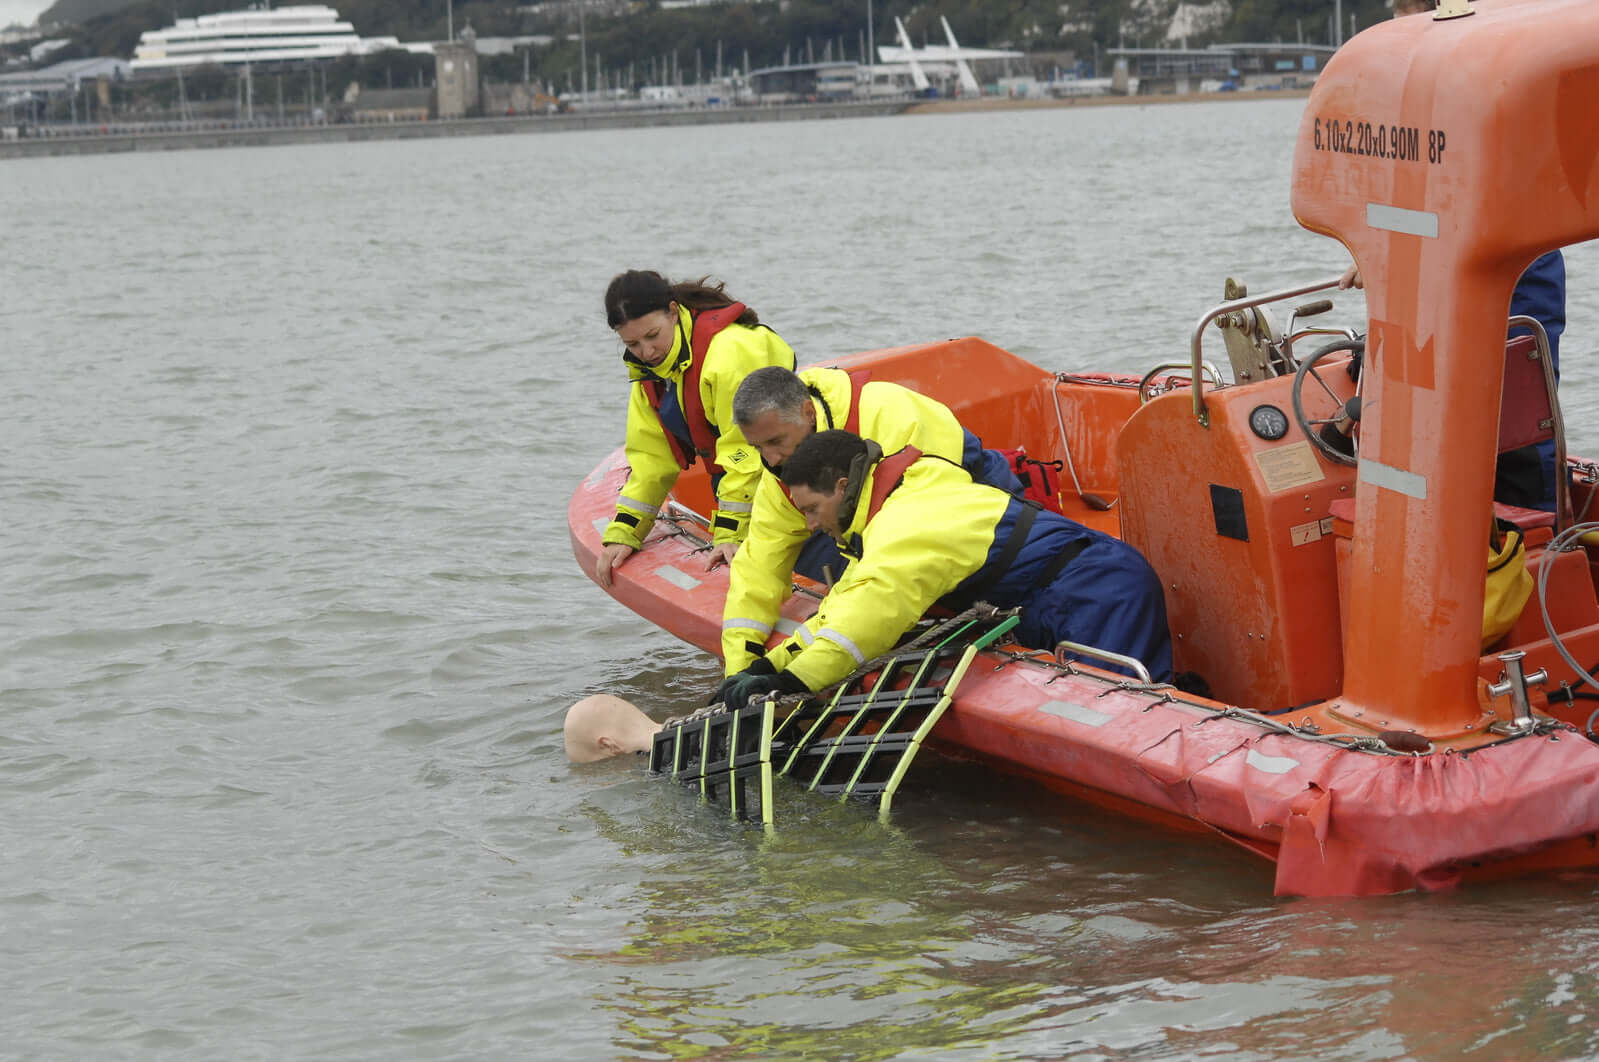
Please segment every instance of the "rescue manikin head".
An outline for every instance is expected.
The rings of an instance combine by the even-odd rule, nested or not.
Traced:
[[[808,531],[820,530],[840,541],[845,539],[870,468],[882,456],[880,447],[848,431],[830,430],[812,434],[799,445],[784,466],[781,476],[797,509],[805,519]]]
[[[587,763],[627,753],[648,751],[660,726],[629,702],[616,696],[601,694],[582,699],[571,706],[567,713],[563,728],[565,751],[571,762]]]
[[[758,450],[764,463],[774,471],[781,469],[800,443],[817,430],[816,412],[807,386],[797,374],[779,366],[767,366],[748,373],[734,397],[733,417],[745,439]]]
[[[646,366],[658,366],[670,354],[678,331],[678,308],[673,289],[664,276],[652,271],[635,270],[622,273],[613,278],[607,288],[604,299],[608,325],[618,334],[629,354]]]

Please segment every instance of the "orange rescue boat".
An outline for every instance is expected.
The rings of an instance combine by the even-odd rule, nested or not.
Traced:
[[[1589,0],[1444,0],[1436,14],[1386,22],[1355,37],[1330,62],[1309,99],[1296,144],[1292,206],[1300,223],[1346,244],[1365,277],[1370,323],[1302,357],[1318,306],[1302,304],[1279,331],[1272,308],[1334,285],[1332,281],[1251,297],[1229,283],[1228,299],[1198,320],[1186,359],[1138,377],[1046,371],[975,337],[871,352],[839,361],[943,400],[984,441],[1063,462],[1062,512],[1138,546],[1164,581],[1177,670],[1199,672],[1212,689],[1207,698],[1004,645],[985,651],[993,666],[973,670],[931,736],[941,747],[1134,816],[1211,831],[1275,861],[1278,894],[1371,895],[1549,870],[1599,867],[1599,746],[1592,733],[1599,643],[1598,545],[1583,544],[1599,466],[1566,457],[1547,346],[1536,336],[1505,342],[1511,288],[1538,254],[1599,235],[1599,8]],[[645,549],[617,569],[611,593],[625,605],[706,652],[718,653],[726,570],[703,571],[708,484],[700,471],[685,473]],[[1552,513],[1497,509],[1525,529],[1526,561],[1538,587],[1511,631],[1484,652],[1481,623],[1496,452],[1551,437],[1570,476]],[[589,575],[627,470],[618,449],[576,489],[568,511],[574,554]],[[794,622],[812,612],[820,589],[799,579],[783,613]],[[1224,337],[1232,381],[1205,361],[1203,343],[1213,326]],[[1345,372],[1351,350],[1364,346],[1363,372]]]

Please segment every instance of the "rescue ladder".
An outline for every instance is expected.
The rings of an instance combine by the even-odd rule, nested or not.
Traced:
[[[875,802],[881,819],[887,818],[894,796],[924,739],[946,710],[977,653],[1011,631],[1020,617],[980,607],[931,626],[905,645],[869,663],[828,691],[805,699],[781,716],[778,697],[735,710],[719,710],[668,723],[653,739],[648,769],[699,790],[707,803],[727,806],[732,817],[773,825],[773,774],[791,776],[813,792]]]

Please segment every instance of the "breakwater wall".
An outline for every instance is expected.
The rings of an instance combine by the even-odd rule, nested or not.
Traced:
[[[0,141],[0,159],[86,154],[161,151],[224,147],[347,142],[650,127],[883,116],[900,113],[910,105],[904,100],[881,102],[852,102],[532,115],[446,120],[341,123],[279,126],[237,126],[181,131],[95,131]]]
[[[930,115],[995,111],[1212,102],[1238,102],[1308,97],[1309,89],[1283,91],[1016,99],[993,97],[941,100],[912,100],[658,109],[422,121],[407,120],[275,126],[239,126],[189,130],[115,130],[0,141],[0,160],[10,158],[284,144],[331,143],[440,137],[780,121],[795,121],[905,114]]]

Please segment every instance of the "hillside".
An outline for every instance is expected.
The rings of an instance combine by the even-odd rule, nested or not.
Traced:
[[[55,24],[80,25],[94,18],[112,13],[128,6],[137,0],[55,0],[57,1],[40,15],[39,21],[42,26]]]

